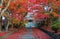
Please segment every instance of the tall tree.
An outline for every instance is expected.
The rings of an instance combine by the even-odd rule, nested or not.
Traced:
[[[8,8],[10,4],[11,0],[8,0],[8,2],[6,6],[6,8],[5,6],[3,10],[1,10],[2,8],[0,10],[1,11],[0,14],[0,19],[1,17]],[[1,2],[1,6],[3,6],[3,1],[6,1],[4,0],[0,0]],[[0,24],[0,32],[1,30],[1,22]]]
[[[2,6],[3,2],[3,0],[0,0],[0,6]],[[1,23],[2,25],[1,20],[1,15],[0,18],[0,32],[1,30]],[[0,8],[0,15],[1,13],[1,9],[3,8]]]

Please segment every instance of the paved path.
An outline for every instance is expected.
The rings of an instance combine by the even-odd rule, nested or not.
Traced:
[[[35,37],[34,37],[32,29],[27,29],[29,30],[25,33],[27,34],[22,35],[21,38],[22,39],[39,39]]]
[[[26,29],[28,30],[23,29],[21,30],[20,30],[11,35],[6,38],[7,39],[51,39],[51,37],[50,37],[42,31],[38,29]]]

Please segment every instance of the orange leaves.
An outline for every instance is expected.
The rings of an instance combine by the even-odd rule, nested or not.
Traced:
[[[25,3],[29,1],[27,0],[20,0],[21,3]]]
[[[58,17],[58,14],[55,12],[53,12],[54,17]]]
[[[53,4],[53,8],[55,8],[59,6],[60,6],[60,0],[50,0],[50,4],[51,2]]]
[[[24,13],[25,12],[26,12],[28,11],[24,8],[22,7],[21,6],[20,11]]]
[[[11,2],[9,8],[7,9],[12,10],[13,8],[14,10],[15,4],[14,2]]]
[[[27,0],[17,0],[19,1],[16,0],[13,2],[18,3],[27,3],[29,1]]]
[[[27,6],[26,3],[27,5],[26,1],[27,3],[27,0],[17,0],[19,1],[16,0],[12,2],[11,2],[9,7],[10,11],[11,9],[16,10],[14,9],[18,10],[19,9],[20,10],[20,6],[21,7],[26,5]],[[25,9],[21,9],[22,10],[24,11],[22,12],[26,12],[26,10]],[[23,4],[22,5],[22,3],[23,3]],[[26,8],[26,7],[25,7],[25,8]]]
[[[9,10],[12,10],[16,12],[17,13],[21,13],[26,12],[28,11],[24,8],[26,7],[24,7],[20,4],[18,3],[12,2],[9,7]]]
[[[13,14],[14,19],[13,20],[14,20],[14,23],[18,22],[22,20],[23,20],[25,15],[26,15],[27,10],[25,6],[27,4],[27,0],[15,0],[10,3],[10,5],[8,9],[9,9],[9,11],[12,11],[12,14]],[[14,19],[15,19],[15,20]]]

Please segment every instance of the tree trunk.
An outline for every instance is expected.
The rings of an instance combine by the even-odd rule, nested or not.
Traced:
[[[1,12],[0,13],[0,32],[2,28],[2,23]],[[0,6],[2,6],[3,2],[3,0],[0,0]],[[1,10],[3,8],[0,8],[0,12]]]
[[[3,10],[0,9],[1,10],[0,14],[0,18],[8,8],[10,4],[11,0],[9,0],[6,6]],[[1,30],[1,25],[2,23],[0,21],[0,32]],[[3,2],[3,0],[0,1],[2,1],[0,5],[2,6]]]
[[[1,27],[2,23],[1,16],[0,18],[0,30],[1,32]]]
[[[8,21],[6,29],[6,31],[8,31],[9,23],[9,21]]]
[[[11,0],[9,0],[6,6],[1,12],[1,17],[4,13],[8,8],[10,4]]]

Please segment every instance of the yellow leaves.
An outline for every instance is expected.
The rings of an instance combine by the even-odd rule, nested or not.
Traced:
[[[19,22],[21,20],[17,20],[15,17],[13,20],[13,24],[14,22],[15,24]]]

